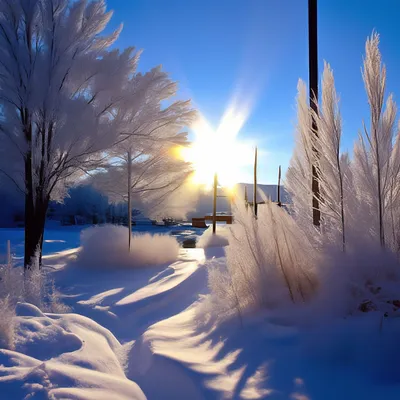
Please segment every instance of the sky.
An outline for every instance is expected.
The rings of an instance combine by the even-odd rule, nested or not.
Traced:
[[[279,164],[286,171],[293,150],[296,121],[296,102],[297,83],[300,78],[308,82],[308,55],[307,0],[107,0],[107,6],[115,11],[108,30],[123,22],[124,28],[116,45],[121,48],[132,46],[143,50],[138,70],[145,71],[159,64],[180,84],[179,98],[191,98],[194,105],[213,127],[217,128],[225,112],[232,104],[248,118],[238,134],[238,139],[259,148],[258,176],[260,183],[276,183]],[[330,63],[334,72],[343,120],[343,150],[351,151],[364,118],[368,124],[368,106],[361,76],[361,67],[366,37],[375,29],[381,36],[381,48],[388,75],[387,86],[389,91],[400,95],[400,49],[397,41],[400,36],[400,0],[318,0],[319,69],[322,73],[324,59]],[[252,177],[251,159],[238,180],[251,182]]]

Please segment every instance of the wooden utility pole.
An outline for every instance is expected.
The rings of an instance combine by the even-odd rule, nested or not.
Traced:
[[[254,178],[253,197],[253,201],[254,213],[257,218],[258,213],[257,194],[257,146],[255,149],[254,168]]]
[[[309,39],[309,100],[311,109],[318,113],[318,50],[317,27],[317,0],[308,0],[308,17]],[[312,166],[312,189],[313,197],[312,201],[313,217],[313,223],[316,227],[320,225],[320,209],[319,204],[320,192],[317,167],[314,162]],[[317,126],[313,116],[312,123],[313,134],[318,135]],[[318,156],[316,149],[314,149],[315,155],[316,159]]]
[[[281,167],[279,164],[278,175],[278,179],[277,196],[277,203],[280,208],[282,204],[281,201],[281,188],[280,184],[281,180]]]
[[[217,199],[217,195],[218,177],[216,172],[214,175],[214,184],[213,203],[213,234],[217,233],[216,232],[216,217]]]

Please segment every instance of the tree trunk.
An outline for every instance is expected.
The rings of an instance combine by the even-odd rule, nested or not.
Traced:
[[[32,213],[29,213],[29,218],[25,217],[25,248],[24,267],[28,270],[35,261],[35,257],[39,254],[39,267],[42,263],[42,254],[44,235],[45,223],[48,205],[48,200],[38,200],[36,203]]]
[[[24,268],[27,269],[32,263],[35,251],[33,241],[34,217],[33,179],[32,174],[32,156],[31,152],[27,152],[25,159],[25,213],[24,217],[25,223],[24,234],[25,232],[24,257]]]
[[[131,193],[131,188],[132,182],[131,178],[132,172],[132,156],[130,151],[129,150],[127,155],[128,157],[128,188],[127,186],[128,192],[128,229],[129,233],[128,242],[129,251],[131,250],[131,246],[132,226],[132,214]]]

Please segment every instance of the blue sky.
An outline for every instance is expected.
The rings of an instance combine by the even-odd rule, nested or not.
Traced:
[[[143,50],[139,69],[145,71],[160,64],[180,83],[180,97],[192,99],[195,105],[213,126],[217,127],[222,116],[234,97],[242,104],[252,102],[251,112],[239,135],[239,139],[256,143],[262,151],[259,157],[259,183],[275,183],[278,165],[287,168],[294,143],[294,134],[296,121],[295,98],[298,78],[308,81],[307,0],[107,0],[108,8],[115,10],[110,28],[124,22],[124,28],[117,43],[119,47],[134,46]],[[381,48],[388,72],[388,91],[400,94],[400,49],[397,41],[400,36],[400,1],[390,0],[318,0],[320,73],[324,59],[330,63],[334,71],[343,119],[343,150],[351,150],[363,118],[368,122],[368,108],[360,72],[366,37],[375,29],[381,34]],[[247,171],[248,181],[252,180],[250,166]]]

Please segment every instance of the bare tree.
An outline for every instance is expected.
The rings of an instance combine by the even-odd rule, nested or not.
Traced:
[[[128,202],[129,247],[130,245],[132,217],[132,198],[136,199],[142,205],[151,203],[153,208],[161,204],[169,195],[180,187],[191,172],[190,166],[178,158],[174,152],[174,148],[179,145],[184,147],[187,143],[187,135],[181,130],[195,119],[196,113],[190,106],[190,101],[176,101],[166,107],[162,106],[163,102],[171,99],[177,92],[177,83],[172,81],[167,74],[158,67],[143,75],[139,74],[132,79],[132,96],[131,101],[120,106],[115,114],[123,129],[119,133],[116,143],[108,152],[108,156],[114,161],[106,167],[106,173],[96,174],[93,178],[93,184],[111,197]]]

